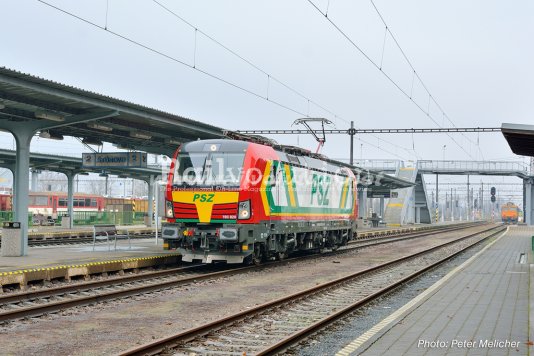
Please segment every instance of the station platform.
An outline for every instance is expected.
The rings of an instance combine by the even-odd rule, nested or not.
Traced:
[[[336,355],[527,355],[534,354],[534,295],[534,283],[532,243],[531,237],[534,233],[534,228],[525,226],[511,226],[506,233],[461,265],[456,268],[421,294],[340,350]]]
[[[100,242],[95,245],[94,252],[92,244],[69,245],[33,248],[28,248],[28,256],[16,257],[0,257],[0,286],[13,285],[19,285],[23,291],[29,283],[50,281],[56,279],[88,278],[90,275],[106,273],[121,273],[126,270],[131,270],[159,265],[177,264],[181,259],[180,255],[174,251],[164,251],[161,238],[156,245],[155,238],[140,238],[131,240],[131,249],[127,241],[123,240],[118,241],[116,251],[114,247],[114,242]]]

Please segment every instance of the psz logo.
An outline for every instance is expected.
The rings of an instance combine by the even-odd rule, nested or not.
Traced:
[[[311,197],[311,204],[314,204],[315,200],[319,206],[326,206],[329,204],[328,193],[330,185],[330,177],[326,176],[317,176],[315,173],[312,178]]]
[[[193,197],[193,202],[213,202],[213,197],[214,199],[215,194],[194,194]]]

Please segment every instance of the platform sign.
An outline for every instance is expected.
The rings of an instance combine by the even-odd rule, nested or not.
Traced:
[[[147,167],[147,154],[143,152],[120,152],[116,153],[82,153],[82,167],[99,168],[127,167],[134,168],[142,168]]]

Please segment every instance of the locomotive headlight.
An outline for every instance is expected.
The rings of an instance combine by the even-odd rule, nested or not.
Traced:
[[[174,217],[173,204],[171,201],[166,201],[166,217],[171,218],[173,218]]]
[[[246,201],[239,202],[238,215],[238,219],[243,219],[241,220],[249,219],[250,217],[250,201],[248,200]]]

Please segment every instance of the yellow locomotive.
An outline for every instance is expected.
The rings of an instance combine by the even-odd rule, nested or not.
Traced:
[[[519,210],[518,206],[511,202],[502,205],[501,208],[501,218],[504,224],[518,224]]]

